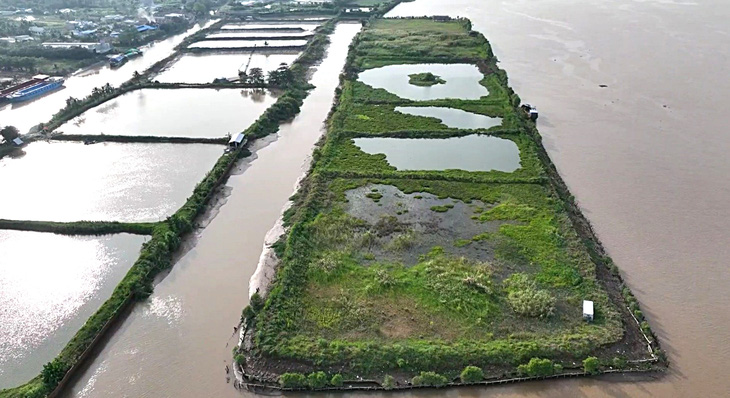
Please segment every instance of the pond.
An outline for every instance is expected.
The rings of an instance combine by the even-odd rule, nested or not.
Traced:
[[[9,193],[0,195],[0,219],[60,221],[158,221],[174,213],[191,194],[195,186],[213,166],[223,151],[223,146],[200,144],[154,144],[102,143],[91,145],[72,142],[45,142],[37,141],[25,148],[26,155],[21,158],[3,157],[0,161],[0,179],[3,183],[3,191]]]
[[[238,71],[243,69],[249,62],[250,54],[188,54],[184,55],[153,79],[166,83],[210,83],[217,78],[231,78],[238,77]],[[282,62],[290,65],[300,54],[292,53],[290,54],[253,54],[248,68],[261,68],[265,74],[276,69]]]
[[[390,138],[354,138],[354,143],[363,151],[370,154],[385,154],[387,162],[398,170],[440,170],[457,169],[469,171],[495,171],[512,172],[520,168],[519,148],[513,141],[496,137],[476,134],[462,137],[456,137],[444,139],[412,139]]]
[[[273,31],[282,30],[303,30],[312,31],[320,24],[310,23],[299,23],[293,24],[283,23],[279,24],[275,23],[251,23],[249,24],[228,24],[224,25],[219,29],[224,30],[253,30],[264,31],[269,30]]]
[[[427,100],[448,98],[471,99],[478,99],[489,94],[488,89],[479,83],[484,77],[477,67],[471,64],[411,64],[407,65],[390,65],[366,70],[360,73],[359,80],[364,83],[374,88],[382,88],[402,98],[413,100]],[[411,74],[427,73],[428,72],[438,76],[446,83],[429,86],[419,86],[409,83]]]
[[[294,32],[287,32],[285,31],[281,32],[277,31],[269,32],[253,31],[245,32],[237,31],[229,32],[223,31],[221,32],[213,33],[206,36],[206,38],[213,39],[224,37],[227,38],[239,38],[243,39],[252,38],[259,38],[266,37],[275,40],[279,37],[307,37],[313,34],[311,31]]]
[[[406,114],[418,116],[433,117],[439,119],[445,125],[452,128],[467,129],[487,129],[491,127],[498,126],[502,124],[502,118],[488,116],[465,111],[458,109],[442,107],[396,107],[395,111]]]
[[[273,40],[205,40],[196,42],[190,45],[189,48],[251,48],[255,47],[264,48],[289,47],[300,46],[305,46],[308,41],[303,39],[301,40]]]
[[[244,130],[256,120],[277,99],[267,91],[249,89],[228,89],[189,88],[185,89],[145,89],[132,91],[89,110],[59,127],[57,131],[69,134],[98,134],[136,136],[204,137],[211,138],[223,137],[229,133],[234,134]]]
[[[97,237],[71,237],[46,233],[0,230],[0,326],[0,389],[24,383],[39,374],[44,364],[53,359],[86,321],[110,295],[134,262],[146,237],[126,234],[112,235]]]

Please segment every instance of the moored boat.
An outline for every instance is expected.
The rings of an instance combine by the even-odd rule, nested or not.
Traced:
[[[50,77],[46,75],[37,75],[32,78],[23,82],[6,88],[0,91],[0,100],[7,98],[14,93],[29,87],[35,85],[48,79]]]
[[[65,80],[61,77],[46,77],[41,81],[14,92],[6,97],[8,100],[15,103],[30,100],[44,95],[62,86]]]

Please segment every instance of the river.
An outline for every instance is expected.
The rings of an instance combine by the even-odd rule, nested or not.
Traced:
[[[130,79],[135,71],[142,73],[148,67],[172,54],[174,48],[188,36],[216,21],[209,21],[204,26],[196,25],[184,33],[170,37],[164,40],[152,43],[141,48],[143,55],[132,59],[121,67],[113,69],[106,64],[96,66],[81,70],[67,78],[63,88],[52,93],[27,102],[16,104],[7,104],[0,106],[0,126],[9,125],[15,125],[24,135],[33,126],[50,120],[53,115],[66,105],[66,101],[70,96],[80,99],[89,95],[94,87],[100,87],[108,83],[115,87]]]
[[[726,307],[730,275],[726,263],[730,250],[725,244],[730,228],[725,221],[730,215],[730,161],[725,154],[730,147],[724,119],[730,104],[727,72],[730,68],[730,4],[721,1],[661,0],[545,0],[541,1],[511,0],[418,0],[398,6],[390,15],[444,14],[469,17],[477,30],[487,35],[520,97],[540,107],[539,127],[550,155],[640,301],[672,364],[665,376],[634,377],[624,376],[528,383],[485,389],[464,389],[406,394],[402,396],[593,397],[727,397],[730,383],[723,370],[730,355],[730,312]],[[327,99],[317,100],[314,92],[299,119],[302,129],[284,128],[278,140],[259,150],[246,172],[230,179],[231,196],[191,250],[178,263],[170,275],[159,284],[150,302],[139,305],[72,389],[71,396],[232,396],[237,392],[224,382],[223,363],[230,360],[230,346],[224,346],[246,301],[248,279],[257,261],[265,233],[275,220],[301,168],[300,160],[310,151],[293,138],[306,135],[314,141],[328,104]],[[170,303],[167,310],[155,312],[155,303]],[[303,120],[316,111],[318,118]]]
[[[94,359],[66,392],[67,396],[90,397],[156,397],[165,396],[176,397],[235,396],[237,391],[225,381],[224,365],[232,360],[231,350],[238,341],[233,330],[248,299],[248,282],[256,268],[266,235],[279,217],[299,178],[307,167],[313,146],[323,132],[323,123],[331,107],[339,74],[343,67],[350,42],[360,28],[360,24],[339,24],[333,34],[327,55],[310,80],[316,87],[305,100],[300,114],[289,124],[283,125],[278,134],[256,142],[252,148],[253,156],[243,161],[234,172],[224,189],[228,193],[208,216],[207,226],[190,243],[191,249],[183,254],[169,274],[158,283],[151,298],[134,308]]]

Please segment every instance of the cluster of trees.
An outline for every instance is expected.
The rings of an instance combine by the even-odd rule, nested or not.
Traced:
[[[251,84],[262,85],[267,82],[271,86],[283,88],[290,87],[295,81],[295,76],[286,63],[281,63],[278,68],[269,72],[265,79],[263,71],[260,67],[252,68],[247,73],[244,71],[239,71],[239,77],[241,82]]]
[[[7,143],[19,137],[19,131],[16,127],[9,125],[0,129],[0,135],[3,139],[3,142]]]

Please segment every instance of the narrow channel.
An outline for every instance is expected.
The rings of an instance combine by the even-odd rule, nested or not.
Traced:
[[[256,142],[252,148],[253,156],[243,161],[224,189],[228,193],[205,227],[191,242],[192,248],[182,256],[168,275],[158,283],[152,296],[134,308],[95,357],[72,383],[64,395],[71,397],[161,397],[209,397],[240,396],[231,384],[226,383],[225,365],[231,362],[231,350],[238,341],[233,329],[238,322],[241,311],[248,301],[248,283],[256,268],[266,235],[279,217],[299,178],[308,167],[313,146],[323,132],[325,119],[331,107],[350,43],[362,26],[358,24],[339,24],[333,33],[327,55],[312,76],[311,83],[316,87],[305,100],[301,112],[290,124],[284,125],[276,136]]]
[[[54,114],[64,107],[69,96],[80,99],[90,94],[93,88],[103,86],[108,83],[115,87],[130,79],[135,71],[142,72],[155,63],[169,56],[173,52],[175,47],[187,37],[216,21],[210,21],[205,24],[197,24],[185,32],[142,47],[143,55],[131,60],[121,67],[114,69],[103,63],[78,71],[66,79],[64,87],[52,93],[26,103],[14,104],[7,104],[0,107],[0,125],[12,125],[18,128],[22,133],[26,133],[35,125],[49,121]]]

